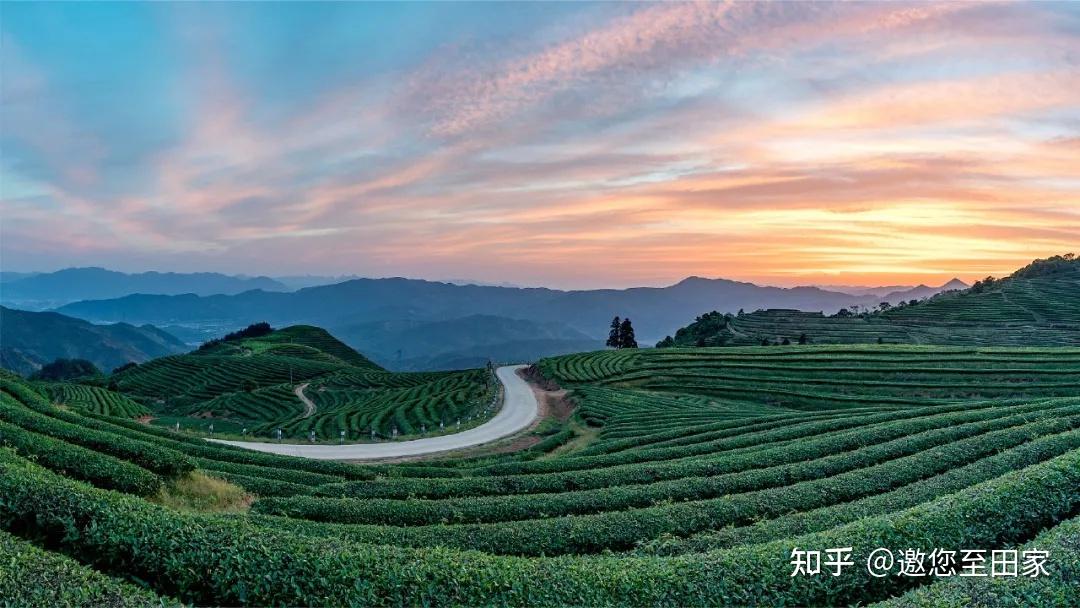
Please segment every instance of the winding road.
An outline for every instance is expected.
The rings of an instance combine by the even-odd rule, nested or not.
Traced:
[[[485,444],[511,435],[527,428],[539,415],[539,406],[532,388],[517,373],[524,365],[500,367],[495,371],[505,390],[503,406],[493,418],[484,424],[462,432],[421,439],[375,443],[335,445],[270,443],[207,439],[211,441],[263,452],[325,460],[354,460],[377,459],[415,456],[460,449]]]
[[[304,391],[310,383],[304,383],[295,388],[294,393],[306,407],[302,418],[307,418],[313,415],[316,410],[316,406],[304,393]]]

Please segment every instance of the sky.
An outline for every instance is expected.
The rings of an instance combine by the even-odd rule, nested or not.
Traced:
[[[1005,275],[1033,258],[1080,250],[1080,3],[513,3],[0,3],[0,270],[29,272],[93,264],[121,270],[215,271],[250,274],[346,274],[468,279],[569,288],[671,284],[690,274],[773,284],[912,284]]]

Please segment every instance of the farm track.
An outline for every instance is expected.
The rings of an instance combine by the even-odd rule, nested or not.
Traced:
[[[368,444],[332,445],[316,445],[284,444],[222,440],[207,440],[261,452],[323,460],[366,460],[405,457],[450,451],[485,444],[508,436],[527,428],[538,415],[539,406],[531,388],[516,372],[526,366],[502,366],[496,373],[505,390],[503,406],[496,416],[486,423],[463,432],[435,437],[405,441]]]
[[[305,410],[301,418],[309,418],[316,412],[316,405],[304,394],[304,390],[309,386],[309,383],[303,383],[295,388],[294,393],[301,401],[305,406]]]

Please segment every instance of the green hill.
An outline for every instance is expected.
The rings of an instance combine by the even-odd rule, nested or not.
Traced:
[[[987,346],[1028,345],[1053,346],[1080,346],[1080,260],[1071,254],[1037,261],[1000,280],[980,281],[969,289],[946,292],[923,301],[913,302],[873,312],[826,316],[822,313],[774,309],[736,315],[724,315],[715,312],[702,315],[689,325],[677,331],[673,339],[663,341],[657,346],[738,346],[805,341],[816,344],[896,343]]]
[[[184,351],[187,347],[175,337],[151,325],[136,326],[124,323],[100,325],[52,312],[30,312],[0,306],[0,367],[26,376],[57,358],[87,359],[104,372],[130,362],[142,362],[153,358]]]
[[[259,336],[212,342],[191,353],[161,358],[119,372],[110,378],[118,391],[151,408],[157,424],[175,425],[192,430],[207,431],[212,423],[217,433],[240,434],[244,428],[255,437],[269,438],[280,428],[284,438],[307,438],[313,430],[318,439],[339,439],[342,430],[350,440],[370,438],[372,432],[380,436],[413,435],[475,416],[492,401],[494,385],[486,370],[421,373],[397,373],[387,372],[322,329],[310,326],[292,326]],[[301,399],[301,394],[314,405],[314,409]]]
[[[1074,595],[1080,502],[1080,349],[869,346],[625,350],[586,353],[543,360],[537,366],[547,379],[569,389],[577,410],[565,427],[575,439],[545,442],[527,450],[412,463],[358,466],[245,451],[141,423],[55,407],[33,387],[10,375],[0,375],[0,584],[0,596],[31,605],[46,593],[40,581],[66,580],[63,593],[76,605],[172,605],[175,599],[194,605],[864,605],[892,598],[901,605],[976,597],[986,606],[1056,606]],[[862,567],[871,551],[878,548],[1050,550],[1047,576],[1037,578],[873,577]],[[841,576],[791,576],[793,548],[851,547],[852,566]],[[246,492],[224,515],[214,500]]]

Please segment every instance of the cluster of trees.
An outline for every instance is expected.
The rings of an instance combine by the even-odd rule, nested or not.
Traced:
[[[786,346],[792,344],[790,338],[786,337],[778,338],[774,341],[764,337],[761,342],[761,346],[767,346],[782,345]],[[797,343],[801,345],[809,344],[810,340],[806,333],[802,333],[797,339]]]
[[[1080,267],[1080,259],[1074,253],[1066,253],[1068,254],[1053,256],[1046,259],[1037,259],[1012,274],[1013,277],[1027,277],[1040,276],[1068,271]]]
[[[991,276],[987,276],[987,277],[974,283],[969,290],[969,293],[982,293],[995,286],[998,280]]]
[[[137,367],[139,363],[133,362],[129,362],[117,367],[112,370],[111,374],[117,374],[130,369]]]
[[[54,361],[45,365],[30,376],[30,380],[63,381],[78,378],[100,376],[102,372],[91,362],[84,359],[73,359],[59,358]]]
[[[851,306],[850,308],[843,308],[831,316],[834,318],[867,318],[872,317],[893,309],[902,309],[911,306],[915,306],[927,300],[911,299],[912,300],[898,302],[895,306],[887,302],[880,302],[876,308],[872,308],[858,305]]]
[[[223,338],[217,339],[212,339],[201,344],[198,350],[205,350],[219,344],[226,342],[259,337],[270,334],[273,330],[269,323],[265,322],[259,322],[250,325],[243,329],[226,334]]]
[[[605,346],[617,349],[632,348],[638,348],[632,323],[629,318],[623,319],[617,316],[613,318],[610,327],[609,336]]]
[[[695,346],[699,347],[712,346],[722,346],[727,343],[728,335],[726,331],[733,316],[716,310],[697,316],[691,324],[678,330],[674,338],[667,336],[655,345],[659,348],[682,346]],[[740,309],[739,315],[744,314]]]

